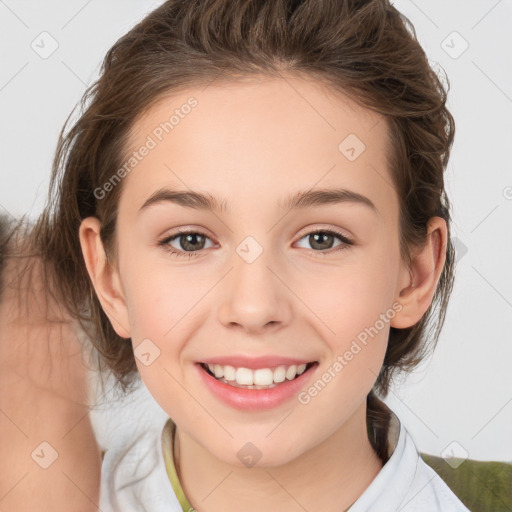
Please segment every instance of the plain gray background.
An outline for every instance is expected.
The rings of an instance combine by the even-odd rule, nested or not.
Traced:
[[[512,270],[512,178],[510,150],[512,146],[512,3],[508,0],[463,1],[403,0],[394,3],[414,24],[420,41],[434,66],[445,70],[450,80],[449,106],[456,121],[456,139],[446,176],[448,193],[453,205],[453,233],[458,254],[457,277],[444,329],[434,356],[394,388],[387,401],[405,424],[421,451],[443,456],[458,455],[477,459],[512,460]],[[63,0],[59,1],[21,0],[0,0],[0,209],[16,216],[27,212],[34,219],[42,209],[58,134],[68,115],[97,74],[101,60],[109,47],[147,13],[159,5],[160,1],[124,0]]]

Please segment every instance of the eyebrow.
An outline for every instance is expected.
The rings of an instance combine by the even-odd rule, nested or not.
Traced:
[[[371,209],[374,213],[379,214],[378,210],[372,201],[365,196],[354,191],[341,188],[319,188],[296,192],[280,204],[281,208],[288,210],[304,209],[334,204],[347,203],[361,204]],[[202,193],[195,191],[184,191],[174,190],[167,188],[161,188],[153,193],[144,203],[139,211],[146,209],[150,206],[160,203],[170,202],[187,208],[220,212],[229,212],[227,207],[228,201],[225,199],[220,201],[209,193]]]

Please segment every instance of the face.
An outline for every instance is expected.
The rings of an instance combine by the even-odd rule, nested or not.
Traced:
[[[284,464],[322,442],[344,425],[364,402],[382,366],[404,270],[399,254],[398,201],[386,160],[388,136],[384,119],[314,81],[291,76],[285,80],[265,78],[214,84],[166,97],[139,119],[132,130],[127,159],[138,150],[137,162],[123,179],[117,226],[118,261],[114,274],[120,297],[115,315],[133,341],[138,368],[146,387],[181,430],[220,459],[240,466],[238,451],[249,441],[259,449],[268,465]],[[251,389],[242,384],[251,380],[268,389]],[[203,201],[185,196],[192,192],[205,195],[210,201]],[[201,363],[210,363],[217,380]],[[300,194],[310,194],[294,203]]]

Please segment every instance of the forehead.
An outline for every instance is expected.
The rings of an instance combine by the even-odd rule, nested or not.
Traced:
[[[155,189],[165,186],[205,191],[215,196],[243,206],[263,197],[280,199],[294,190],[315,187],[344,187],[370,196],[380,210],[395,199],[387,163],[388,141],[387,124],[382,116],[360,106],[344,94],[332,90],[315,80],[289,76],[281,78],[253,77],[242,80],[218,81],[206,86],[194,87],[162,97],[134,123],[127,146],[126,158],[144,146],[151,147],[132,169],[126,179],[124,197],[131,204],[141,205]]]

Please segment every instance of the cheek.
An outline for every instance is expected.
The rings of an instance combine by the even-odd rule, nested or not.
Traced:
[[[320,275],[305,277],[298,288],[298,296],[308,298],[304,302],[315,315],[325,328],[324,332],[327,338],[331,340],[330,346],[339,351],[345,350],[349,341],[358,337],[364,339],[364,333],[368,328],[375,334],[375,326],[381,335],[376,337],[388,339],[385,331],[389,329],[390,312],[393,302],[393,294],[389,283],[394,270],[383,261],[382,265],[371,264],[345,265],[331,268],[329,274],[324,276]],[[386,315],[384,325],[380,320]]]
[[[363,402],[375,383],[382,366],[386,351],[391,319],[395,312],[392,308],[380,309],[380,299],[364,300],[358,301],[350,301],[345,308],[339,310],[338,319],[335,325],[336,335],[329,338],[329,348],[328,353],[311,387],[305,390],[298,400],[302,403],[314,402],[319,409],[331,411],[333,425],[344,422],[359,404]]]
[[[172,336],[172,332],[183,317],[187,315],[204,292],[200,288],[196,280],[192,279],[189,271],[182,272],[178,269],[171,269],[161,262],[149,262],[133,254],[125,260],[123,284],[133,340],[144,338],[166,339]]]
[[[375,254],[360,261],[356,265],[335,267],[329,279],[316,281],[322,287],[309,287],[307,293],[308,303],[329,330],[325,337],[328,347],[328,353],[325,364],[325,381],[333,382],[332,392],[337,394],[337,400],[349,400],[350,396],[359,395],[363,397],[371,388],[380,371],[386,351],[391,321],[395,315],[391,282],[396,273],[394,258],[383,258]],[[306,287],[302,293],[306,293]]]
[[[336,336],[332,348],[332,360],[328,362],[328,373],[342,376],[339,381],[342,391],[351,394],[357,389],[362,390],[363,395],[368,392],[378,375],[383,362],[387,346],[391,317],[389,313],[383,312],[378,306],[378,300],[371,303],[364,302],[366,309],[360,310],[351,306],[342,316],[338,325],[340,334]]]
[[[190,280],[174,272],[172,276],[165,276],[164,268],[145,264],[137,270],[135,257],[126,268],[129,279],[125,288],[135,358],[139,373],[145,385],[155,399],[168,414],[179,417],[179,411],[187,409],[187,401],[191,398],[183,389],[185,378],[182,365],[182,355],[189,333],[186,332],[192,305],[198,301],[198,295],[191,290]],[[147,269],[141,273],[140,268]]]

